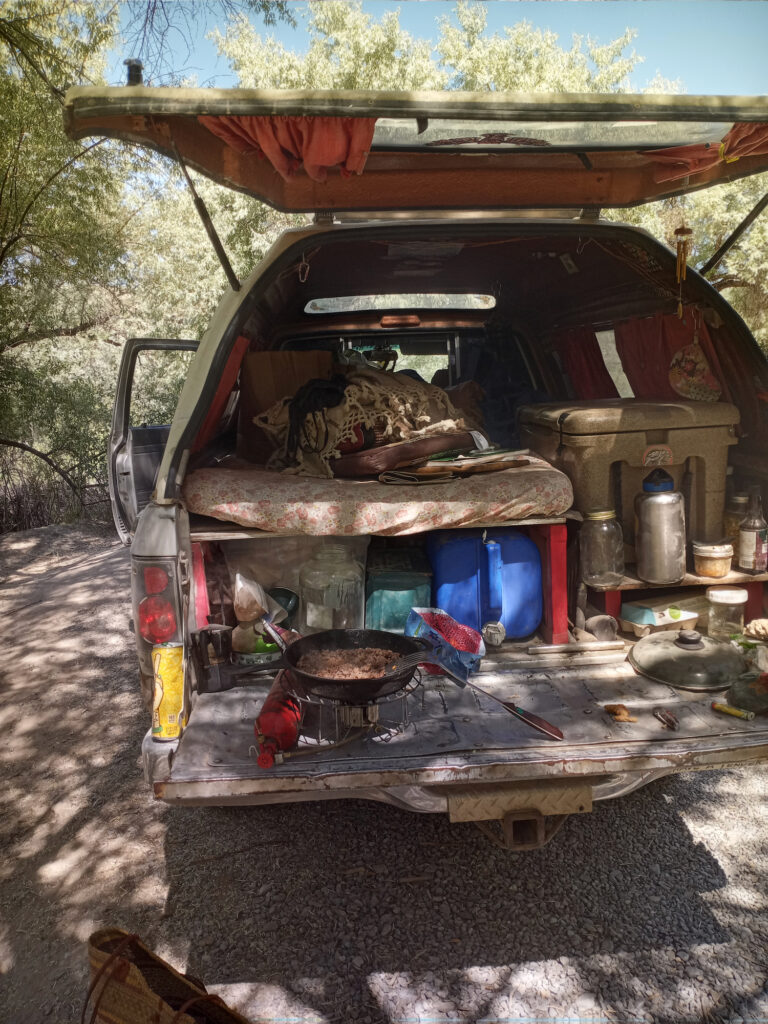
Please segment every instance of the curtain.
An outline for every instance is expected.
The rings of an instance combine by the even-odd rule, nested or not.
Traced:
[[[587,400],[614,398],[618,397],[617,389],[605,365],[599,344],[591,327],[580,327],[556,332],[553,336],[553,348],[559,355],[562,365],[572,384],[577,399]]]
[[[329,168],[338,166],[343,177],[362,173],[372,141],[376,118],[280,116],[199,116],[198,121],[231,147],[241,153],[256,153],[259,157],[266,158],[280,175],[287,180],[302,166],[309,177],[317,182],[325,182]]]
[[[645,155],[651,157],[658,166],[654,177],[656,182],[674,181],[706,170],[724,161],[728,163],[737,161],[740,157],[768,154],[768,123],[736,123],[726,134],[719,146],[706,143],[646,151]]]
[[[706,324],[700,323],[698,327],[698,345],[694,341],[696,332],[692,318],[694,314],[689,312],[683,321],[673,314],[663,314],[616,323],[614,329],[617,350],[629,382],[637,398],[659,400],[718,400],[724,392],[717,359]]]

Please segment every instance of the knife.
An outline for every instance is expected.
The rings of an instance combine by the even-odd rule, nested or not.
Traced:
[[[507,702],[499,702],[511,713],[532,727],[538,730],[553,739],[560,740],[564,739],[563,733],[556,727],[542,718],[511,703]]]
[[[544,719],[510,702],[506,702],[469,682],[469,686],[477,690],[498,703],[505,708],[508,712],[517,717],[522,721],[553,739],[562,741],[564,737],[563,733],[555,726],[548,722]]]

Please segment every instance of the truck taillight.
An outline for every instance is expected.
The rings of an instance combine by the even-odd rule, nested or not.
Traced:
[[[169,581],[168,573],[162,568],[157,566],[144,567],[143,574],[145,592],[149,595],[161,594],[167,588]]]
[[[138,636],[150,646],[180,639],[181,616],[175,576],[175,561],[170,558],[146,559],[138,558],[133,561],[132,581],[134,614]]]
[[[139,603],[138,612],[139,632],[146,641],[153,644],[161,644],[171,639],[177,631],[177,622],[174,608],[171,602],[163,597],[153,594],[146,597]]]

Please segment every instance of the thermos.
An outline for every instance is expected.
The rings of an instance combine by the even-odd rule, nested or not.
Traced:
[[[637,574],[640,579],[650,583],[664,585],[680,582],[686,574],[686,544],[684,502],[683,495],[674,489],[674,481],[663,469],[655,469],[643,480],[643,491],[635,497]]]

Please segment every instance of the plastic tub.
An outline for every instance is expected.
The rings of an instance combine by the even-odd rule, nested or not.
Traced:
[[[727,575],[731,568],[734,551],[732,543],[710,543],[694,541],[692,545],[693,549],[695,572],[698,576],[710,578],[721,578]]]

